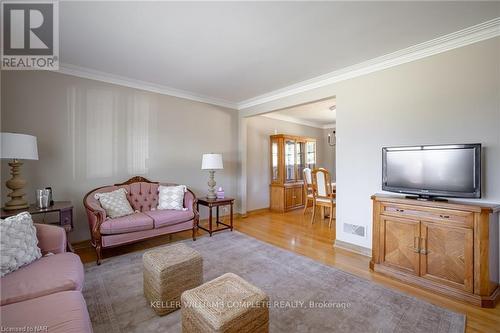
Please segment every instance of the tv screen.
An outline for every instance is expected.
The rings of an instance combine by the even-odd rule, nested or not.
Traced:
[[[409,147],[386,147],[382,149],[383,155],[383,162],[382,189],[388,191],[412,194],[426,197],[439,196],[477,198],[481,198],[481,144],[461,144],[456,145],[413,146]]]

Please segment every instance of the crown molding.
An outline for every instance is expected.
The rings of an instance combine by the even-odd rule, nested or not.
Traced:
[[[296,117],[284,115],[271,113],[267,113],[269,114],[262,114],[261,116],[277,120],[284,121],[296,124],[312,127],[316,128],[325,129],[335,127],[335,123],[329,124],[323,124],[305,120]]]
[[[448,51],[492,38],[500,36],[500,17],[493,19],[440,37],[404,49],[363,62],[307,80],[238,103],[238,110],[245,109],[294,95],[309,91],[342,81],[393,67]]]
[[[182,98],[194,101],[215,105],[231,109],[237,110],[237,104],[228,101],[197,94],[190,92],[169,87],[148,82],[129,78],[109,73],[86,68],[64,63],[60,63],[59,70],[53,72],[104,82],[155,93]]]
[[[331,128],[335,129],[336,128],[336,124],[335,122],[333,123],[327,124],[322,126],[323,129],[331,129]]]
[[[379,71],[424,58],[482,41],[500,36],[500,17],[494,19],[407,48],[347,67],[310,79],[237,103],[202,95],[157,84],[125,77],[113,74],[64,63],[60,63],[59,70],[53,72],[104,82],[137,89],[219,106],[240,111],[280,99],[309,91],[349,79]],[[318,126],[309,124],[308,126]]]

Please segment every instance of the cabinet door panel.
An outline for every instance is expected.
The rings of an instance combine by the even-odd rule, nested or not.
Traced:
[[[304,204],[303,201],[303,187],[299,186],[295,188],[294,189],[294,202],[295,206],[300,206]]]
[[[422,250],[421,259],[421,276],[427,279],[442,283],[452,287],[471,292],[473,291],[473,230],[466,228],[457,228],[423,221],[421,225]]]
[[[285,188],[285,209],[288,209],[294,206],[294,193],[293,188]]]
[[[294,182],[296,179],[296,142],[292,140],[285,140],[285,181],[288,182]]]
[[[303,198],[302,187],[298,186],[292,186],[294,187],[289,187],[285,188],[285,195],[286,207],[287,209],[292,208],[294,208],[302,205]]]
[[[305,167],[305,142],[297,142],[296,147],[296,151],[297,155],[296,159],[297,173],[297,180],[303,180],[303,170]]]
[[[272,183],[279,183],[281,182],[280,159],[280,150],[279,139],[275,138],[271,140],[271,179]]]
[[[316,167],[316,142],[314,141],[308,141],[306,144],[306,166],[311,169],[317,168]]]
[[[420,235],[420,222],[418,221],[393,218],[382,218],[380,231],[381,235],[380,242],[381,262],[386,265],[398,268],[415,275],[419,275],[420,271],[419,255],[418,250],[418,242]]]

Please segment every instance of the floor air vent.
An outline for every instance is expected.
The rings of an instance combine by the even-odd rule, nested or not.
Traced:
[[[363,237],[365,237],[365,228],[366,227],[357,225],[346,223],[344,223],[343,226],[343,230],[346,234],[347,233]]]

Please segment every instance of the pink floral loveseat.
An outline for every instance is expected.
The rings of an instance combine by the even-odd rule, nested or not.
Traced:
[[[197,199],[193,192],[188,188],[184,196],[184,206],[187,210],[158,210],[158,190],[160,185],[168,186],[173,184],[153,182],[142,177],[136,176],[123,183],[98,188],[91,191],[85,196],[83,202],[87,212],[92,244],[95,248],[97,255],[97,264],[101,263],[101,253],[103,249],[136,242],[156,236],[174,233],[188,230],[192,230],[192,236],[194,241],[199,218],[196,206]],[[123,187],[127,192],[127,198],[135,213],[130,215],[117,218],[107,218],[106,213],[94,195],[97,193],[110,192]]]

